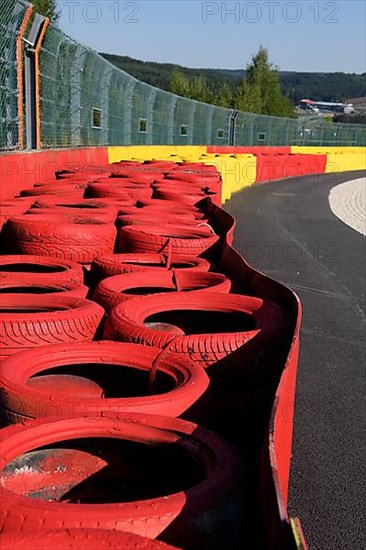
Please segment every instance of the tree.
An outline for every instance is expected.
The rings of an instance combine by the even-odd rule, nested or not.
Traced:
[[[207,86],[207,80],[203,76],[199,76],[194,78],[189,84],[189,97],[197,101],[208,103],[212,100],[212,95],[210,91]]]
[[[232,91],[229,86],[225,81],[219,88],[218,92],[215,95],[213,99],[213,103],[221,107],[230,108],[234,107],[233,106],[233,95]]]
[[[49,18],[51,21],[56,22],[59,18],[60,14],[56,4],[56,0],[30,0],[34,5],[35,12],[36,12],[44,16]]]
[[[236,108],[244,111],[275,116],[281,116],[294,117],[293,107],[287,96],[283,93],[281,89],[278,71],[269,61],[268,52],[265,48],[261,46],[257,54],[253,56],[251,64],[247,68],[246,75],[239,87],[236,99]]]
[[[189,91],[190,85],[187,79],[182,73],[178,67],[173,69],[170,78],[169,87],[169,91],[177,95],[185,97],[189,97]]]
[[[241,86],[240,86],[236,95],[235,104],[236,109],[247,112],[262,114],[262,103],[261,92],[260,88],[258,84],[251,85],[246,81],[244,80]]]

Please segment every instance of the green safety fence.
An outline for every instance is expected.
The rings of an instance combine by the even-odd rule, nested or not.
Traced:
[[[235,118],[232,110],[201,103],[177,96],[139,81],[110,63],[94,51],[78,43],[64,34],[58,27],[51,25],[47,32],[40,56],[41,74],[42,140],[43,147],[58,146],[157,144],[200,145],[331,145],[354,146],[366,145],[366,128],[359,125],[336,124],[318,117],[314,119],[306,117],[295,119],[274,117],[238,112]]]
[[[40,52],[41,112],[41,147],[71,147],[95,145],[163,144],[194,145],[266,145],[366,146],[366,127],[361,125],[337,124],[319,117],[294,119],[265,116],[239,112],[182,98],[139,81],[113,65],[94,51],[64,34],[55,24],[48,27]],[[0,38],[0,74],[1,112],[0,149],[18,148],[16,38],[28,4],[23,0],[2,0],[3,4],[0,10],[1,33]]]

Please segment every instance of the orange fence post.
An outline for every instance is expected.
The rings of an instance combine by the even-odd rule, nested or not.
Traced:
[[[17,73],[18,104],[18,143],[20,149],[24,149],[24,128],[23,105],[24,101],[23,78],[23,51],[22,38],[23,38],[33,10],[33,6],[29,6],[24,16],[18,35],[16,45]]]
[[[37,130],[36,145],[37,149],[41,149],[41,119],[40,96],[40,77],[39,58],[39,54],[49,23],[49,18],[45,18],[45,21],[41,31],[40,35],[35,51],[35,81],[36,103],[36,120]]]

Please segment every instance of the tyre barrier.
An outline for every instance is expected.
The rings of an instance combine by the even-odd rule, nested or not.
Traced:
[[[205,259],[192,256],[175,254],[170,256],[164,254],[150,253],[142,253],[133,253],[106,255],[97,258],[92,262],[91,269],[91,273],[94,280],[99,281],[105,278],[129,273],[156,270],[165,271],[173,269],[189,271],[191,270],[208,272],[212,265]]]
[[[194,227],[179,225],[173,227],[167,226],[148,225],[144,226],[125,226],[120,228],[116,247],[118,252],[140,253],[143,252],[156,252],[161,253],[165,248],[170,247],[172,255],[177,254],[183,256],[199,256],[208,251],[218,242],[219,238],[210,228],[205,225]]]
[[[176,200],[174,201],[167,201],[163,199],[138,199],[136,202],[136,207],[143,208],[148,206],[161,207],[165,210],[175,209],[173,210],[185,208],[183,210],[192,212],[196,215],[202,212],[198,206],[187,204],[182,205],[182,203]]]
[[[209,193],[202,192],[197,190],[196,192],[192,190],[192,192],[190,193],[175,191],[169,187],[163,186],[158,187],[160,188],[155,188],[154,191],[153,197],[157,199],[169,201],[177,201],[183,204],[195,205],[205,198]],[[213,192],[212,195],[216,195]]]
[[[170,292],[174,291],[185,292],[190,291],[229,293],[231,288],[231,281],[225,275],[200,271],[181,270],[161,271],[154,269],[147,269],[146,271],[124,274],[115,276],[102,280],[98,285],[92,296],[93,300],[98,303],[108,312],[115,308],[120,303],[132,299],[136,296]]]
[[[84,199],[79,201],[71,202],[56,201],[55,202],[42,199],[35,202],[32,208],[31,208],[26,212],[29,214],[63,216],[73,216],[81,218],[86,217],[101,219],[105,219],[107,222],[114,223],[118,210],[116,207],[108,206],[107,204],[96,201]]]
[[[31,421],[24,425],[16,424],[0,431],[2,454],[0,461],[3,506],[0,512],[0,528],[4,534],[16,530],[24,533],[40,529],[79,528],[92,527],[114,529],[161,540],[171,544],[199,550],[227,546],[233,549],[246,530],[245,471],[238,455],[216,435],[192,423],[169,417],[133,413],[129,414],[100,414],[92,423],[89,417],[75,418],[70,426],[69,420],[46,421]]]
[[[82,298],[86,298],[89,292],[89,288],[85,285],[77,285],[73,283],[56,284],[20,282],[2,281],[0,277],[0,295],[6,295],[15,300],[17,296],[19,301],[24,297],[29,298],[35,295],[41,295],[46,299],[50,299],[55,296]]]
[[[3,358],[14,354],[22,350],[47,344],[66,342],[80,342],[94,339],[103,317],[104,311],[102,307],[94,302],[84,299],[63,297],[59,295],[45,298],[40,295],[30,296],[9,295],[3,294],[0,304],[0,357]]]
[[[4,201],[0,201],[0,233],[5,223],[9,218],[13,216],[20,215],[26,212],[30,207],[32,203],[32,199],[28,198],[20,198],[16,199],[11,199]]]
[[[27,215],[20,217],[15,217],[8,220],[5,225],[4,230],[7,240],[15,253],[48,256],[74,261],[83,264],[90,264],[94,258],[104,254],[113,253],[116,239],[116,229],[113,224],[104,222],[97,219],[83,218],[78,218],[66,220],[56,220],[50,215],[37,216]]]
[[[237,383],[247,388],[271,378],[272,373],[265,368],[277,341],[284,330],[288,328],[288,320],[283,311],[274,303],[257,298],[239,295],[199,291],[185,294],[176,293],[153,295],[138,297],[122,302],[110,312],[104,327],[104,339],[131,342],[164,348],[168,346],[170,351],[182,355],[197,365],[208,369],[212,381],[224,391],[229,387],[237,387]],[[169,327],[169,332],[164,331],[166,323]]]
[[[87,185],[85,192],[85,198],[105,198],[107,197],[132,199],[151,198],[153,193],[152,188],[143,184],[137,184],[133,182],[119,183],[106,183],[100,182]]]
[[[62,285],[72,283],[79,285],[83,283],[84,277],[82,268],[78,263],[46,256],[30,255],[12,255],[0,255],[0,283],[16,283],[21,285],[25,282],[41,285]]]
[[[0,548],[4,550],[110,550],[179,550],[178,548],[164,543],[129,533],[111,530],[95,529],[60,529],[54,530],[31,531],[25,534],[12,532],[0,535]]]
[[[30,189],[26,189],[21,191],[21,197],[35,197],[45,195],[55,195],[60,196],[73,194],[76,199],[77,197],[82,198],[84,194],[84,192],[86,185],[84,184],[74,184],[64,185],[54,184],[56,185],[51,185],[36,187]]]
[[[78,344],[44,346],[17,354],[2,362],[0,377],[1,413],[8,423],[24,422],[31,418],[42,418],[49,419],[51,415],[56,419],[107,413],[136,412],[147,414],[161,414],[167,416],[179,416],[193,405],[205,393],[210,381],[204,370],[187,362],[183,358],[172,354],[163,357],[160,349],[126,343],[120,343],[103,341]],[[90,383],[83,383],[83,394],[80,394],[80,378]],[[66,383],[68,387],[68,392],[63,391]]]
[[[190,215],[186,215],[179,213],[163,213],[163,211],[159,211],[153,213],[149,212],[146,214],[135,213],[127,215],[125,214],[119,215],[117,219],[117,227],[123,227],[129,225],[150,225],[155,223],[160,226],[174,226],[178,223],[184,225],[194,227],[202,226],[202,220],[196,220]]]
[[[156,215],[160,216],[160,220],[164,219],[163,216],[177,217],[178,219],[182,217],[191,221],[208,221],[204,214],[197,211],[187,209],[185,206],[178,203],[174,203],[165,201],[166,206],[160,204],[155,206],[151,205],[139,207],[138,206],[118,208],[118,216],[141,216],[148,217],[149,215],[156,216]]]
[[[296,350],[290,349],[292,336],[299,331],[299,305],[290,290],[250,269],[231,247],[235,222],[214,204],[221,204],[222,179],[208,154],[202,163],[164,161],[101,163],[99,168],[56,171],[54,178],[40,178],[34,188],[19,190],[21,196],[4,205],[2,237],[11,256],[0,257],[0,294],[4,295],[1,324],[0,415],[4,423],[18,423],[0,432],[6,457],[1,466],[0,483],[6,489],[4,509],[0,510],[0,527],[6,536],[13,531],[32,537],[54,529],[106,528],[109,534],[125,531],[160,540],[186,549],[241,548],[254,538],[267,549],[295,550],[294,540],[283,502],[286,493],[292,424],[280,427],[286,438],[279,440],[267,430],[272,403],[281,406],[281,395],[274,395],[279,382],[296,375]],[[220,440],[220,434],[231,439],[237,449],[234,453]],[[243,483],[248,475],[260,483]],[[104,337],[118,341],[101,341],[105,316]],[[287,400],[294,382],[288,382]],[[244,446],[242,425],[247,426]],[[84,299],[90,288],[92,301]],[[260,516],[260,530],[253,527]],[[211,426],[217,434],[205,432]],[[282,462],[274,467],[277,455]]]
[[[92,199],[82,198],[78,200],[71,196],[62,197],[54,196],[43,196],[45,197],[37,198],[33,203],[33,207],[43,208],[68,207],[78,207],[79,204],[81,208],[87,208],[91,207],[92,209],[97,208],[116,209],[118,212],[118,208],[123,207],[134,207],[136,202],[134,199],[114,199],[104,198]]]

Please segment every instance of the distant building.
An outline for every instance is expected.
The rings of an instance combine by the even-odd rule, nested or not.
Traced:
[[[299,114],[324,115],[332,116],[342,114],[351,114],[355,112],[354,104],[349,102],[345,103],[339,103],[329,102],[315,101],[308,99],[302,99],[297,107]]]
[[[361,97],[357,98],[349,99],[348,102],[353,104],[355,112],[366,112],[366,97]]]

